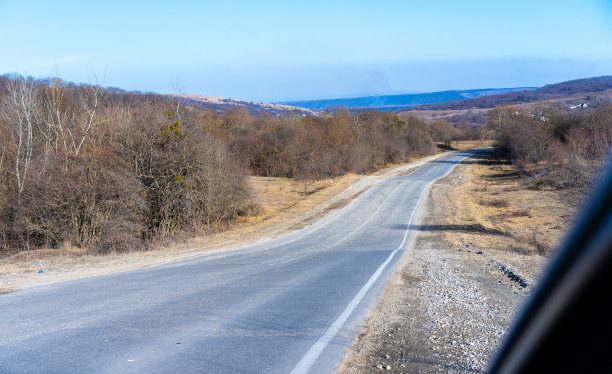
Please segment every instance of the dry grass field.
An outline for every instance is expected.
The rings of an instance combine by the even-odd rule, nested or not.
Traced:
[[[402,111],[397,114],[403,119],[413,116],[417,118],[428,122],[432,122],[441,120],[445,120],[450,121],[453,117],[458,116],[465,116],[468,112],[472,115],[486,115],[489,109],[485,109],[471,108],[473,109],[445,110],[427,110],[415,109]]]
[[[526,177],[517,175],[512,166],[499,159],[490,158],[483,156],[465,162],[469,165],[464,176],[464,181],[450,191],[441,203],[450,210],[444,217],[442,224],[453,229],[445,232],[446,240],[458,248],[463,248],[468,251],[472,248],[481,249],[531,279],[535,279],[546,261],[564,235],[573,215],[573,208],[565,204],[559,191],[550,189],[532,189]]]

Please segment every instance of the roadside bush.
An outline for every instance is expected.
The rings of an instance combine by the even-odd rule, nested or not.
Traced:
[[[445,148],[450,148],[451,142],[459,137],[459,133],[453,126],[450,122],[444,120],[440,120],[435,122],[430,125],[430,129],[431,135],[434,141],[443,143]]]
[[[66,243],[97,252],[130,250],[138,248],[142,245],[143,220],[146,210],[139,182],[130,172],[127,163],[112,153],[98,153],[88,155],[74,156],[49,162],[44,170],[35,170],[37,176],[12,205],[12,232],[13,240],[18,240],[24,248],[57,247]]]
[[[423,156],[429,154],[433,154],[435,151],[435,143],[428,130],[426,123],[413,117],[408,119],[407,125],[406,144],[410,156]]]
[[[579,114],[567,112],[549,105],[544,104],[536,106],[531,111],[524,111],[514,107],[499,107],[488,112],[487,129],[499,147],[503,148],[515,167],[535,174],[531,183],[535,186],[549,186],[566,189],[569,201],[577,202],[597,177],[597,172],[605,163],[612,146],[612,104],[606,104]]]
[[[144,198],[148,208],[146,220],[149,232],[156,236],[167,236],[180,229],[196,228],[202,225],[208,225],[232,218],[244,209],[248,195],[245,177],[230,155],[222,140],[211,138],[207,133],[204,125],[197,122],[183,122],[182,118],[170,110],[159,110],[165,106],[150,106],[135,115],[132,122],[124,128],[119,152],[132,163],[134,172],[142,186]]]

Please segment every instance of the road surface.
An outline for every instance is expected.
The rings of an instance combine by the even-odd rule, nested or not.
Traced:
[[[372,308],[386,280],[403,254],[411,235],[410,225],[418,205],[430,184],[450,172],[453,167],[474,152],[456,152],[427,163],[409,175],[382,179],[350,204],[309,226],[269,242],[245,248],[142,269],[30,288],[0,296],[0,373],[325,373],[334,371]]]

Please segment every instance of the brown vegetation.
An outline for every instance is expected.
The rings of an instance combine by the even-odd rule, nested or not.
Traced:
[[[516,172],[526,176],[532,188],[555,188],[563,191],[567,202],[575,205],[589,188],[597,176],[597,172],[605,163],[612,145],[612,105],[608,103],[597,108],[581,112],[567,112],[548,104],[543,103],[528,111],[512,106],[495,108],[489,112],[487,123],[489,134],[506,153],[506,157],[510,160]]]
[[[371,170],[386,164],[406,161],[411,157],[433,153],[435,146],[426,123],[413,118],[405,121],[392,114],[375,111],[357,114],[352,114],[344,110],[340,110],[333,113],[319,116],[299,117],[295,116],[275,117],[267,115],[260,115],[236,125],[226,117],[236,115],[231,112],[226,113],[221,127],[226,129],[232,149],[254,174],[264,176],[281,176],[307,180],[339,175],[349,172],[360,173]]]
[[[340,177],[309,182],[307,186],[303,181],[286,178],[272,178],[256,176],[248,176],[248,184],[252,192],[244,214],[206,231],[205,237],[200,235],[189,238],[185,236],[151,244],[146,251],[118,252],[110,252],[102,256],[85,248],[74,247],[67,243],[56,249],[47,248],[23,251],[0,259],[0,294],[3,288],[17,288],[90,276],[105,274],[189,258],[208,252],[238,248],[272,238],[296,227],[302,226],[341,206],[338,201],[348,200],[361,188],[355,188],[371,180],[352,174],[348,174]],[[256,210],[251,217],[245,214],[252,209]],[[40,269],[45,273],[39,274]]]
[[[229,154],[226,144],[208,135],[202,124],[187,114],[183,117],[168,109],[172,103],[142,95],[114,94],[97,86],[67,86],[58,80],[43,82],[19,77],[2,81],[2,110],[0,118],[0,130],[3,140],[0,152],[1,195],[0,208],[0,247],[7,251],[71,245],[97,252],[119,251],[142,248],[150,239],[232,218],[243,208],[247,192],[244,174]]]
[[[362,173],[390,163],[398,163],[435,152],[435,140],[449,144],[459,133],[449,124],[442,122],[433,126],[413,117],[401,119],[395,114],[373,111],[356,114],[341,110],[316,116],[304,116],[294,112],[275,117],[264,112],[252,117],[245,108],[235,107],[221,114],[193,107],[183,107],[165,96],[129,93],[115,89],[105,89],[97,85],[71,85],[58,79],[38,80],[18,77],[0,77],[0,247],[5,254],[42,248],[79,247],[93,253],[116,252],[146,247],[154,240],[224,225],[238,217],[262,213],[260,203],[249,201],[249,188],[246,177],[249,173],[260,176],[295,178],[307,186],[315,180],[351,173]]]

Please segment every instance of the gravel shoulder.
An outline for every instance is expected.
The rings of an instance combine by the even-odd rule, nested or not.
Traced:
[[[472,166],[468,162],[457,166],[449,175],[433,185],[422,204],[415,224],[416,232],[398,268],[386,286],[378,304],[364,326],[364,331],[352,344],[338,372],[346,374],[382,372],[397,373],[481,373],[485,371],[491,357],[503,339],[522,303],[533,287],[547,257],[529,252],[521,253],[486,249],[487,236],[500,236],[485,227],[480,233],[472,231],[474,218],[466,214],[458,219],[456,214],[458,191],[465,185]],[[481,235],[480,241],[471,240]]]

